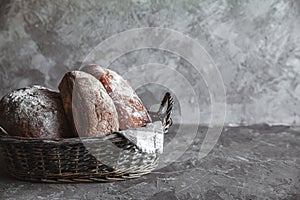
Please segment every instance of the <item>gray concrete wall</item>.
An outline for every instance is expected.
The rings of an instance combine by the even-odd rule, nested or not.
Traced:
[[[300,125],[300,0],[272,0],[258,1],[231,0],[181,1],[176,0],[162,1],[151,1],[139,0],[130,1],[92,0],[88,1],[74,0],[53,1],[15,0],[2,0],[0,6],[0,92],[1,96],[13,89],[33,84],[39,84],[55,89],[64,72],[78,68],[88,52],[100,42],[116,33],[139,27],[162,27],[177,30],[197,40],[207,51],[215,62],[223,78],[227,94],[227,111],[226,124],[253,124],[262,123],[279,124],[277,123]],[[209,106],[210,102],[208,92],[203,79],[195,75],[193,69],[187,61],[175,55],[157,50],[143,50],[130,53],[114,62],[110,68],[114,69],[122,74],[132,66],[153,62],[164,64],[173,64],[177,70],[188,79],[197,93],[201,107],[201,123],[206,125],[209,121],[210,111]],[[141,88],[137,91],[148,106],[159,99],[163,88],[153,85]],[[174,87],[182,87],[182,94],[186,89],[174,81]],[[175,114],[180,116],[180,109],[176,108]],[[187,98],[187,105],[193,101]],[[142,78],[148,74],[141,74]],[[180,118],[175,116],[175,121]],[[159,74],[155,74],[159,80]]]

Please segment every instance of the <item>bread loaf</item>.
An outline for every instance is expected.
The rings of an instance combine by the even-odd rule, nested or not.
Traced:
[[[113,71],[103,68],[95,64],[91,64],[84,66],[81,70],[88,73],[92,75],[100,81],[104,86],[107,92],[110,96],[115,104],[118,114],[119,120],[120,130],[124,130],[130,128],[135,128],[140,127],[151,121],[150,117],[147,111],[142,102],[135,92],[126,81],[120,75]]]
[[[115,106],[112,100],[105,90],[102,84],[96,79],[92,76],[84,72],[80,71],[73,71],[65,74],[61,82],[60,81],[59,89],[62,97],[64,108],[73,131],[74,136],[96,136],[109,134],[119,129],[118,116]]]
[[[71,132],[64,111],[60,94],[40,86],[34,86],[15,90],[13,91],[2,98],[0,102],[0,124],[9,135],[32,138],[50,138],[69,137]]]

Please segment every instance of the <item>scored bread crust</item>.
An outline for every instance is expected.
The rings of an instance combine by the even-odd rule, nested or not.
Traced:
[[[118,115],[114,104],[112,100],[105,90],[102,84],[96,79],[92,76],[84,72],[80,71],[73,71],[65,74],[61,82],[60,81],[59,89],[62,97],[64,108],[72,129],[74,136],[96,136],[109,134],[115,131],[118,131],[119,129]]]
[[[125,129],[141,127],[147,123],[151,122],[151,119],[147,111],[142,102],[138,96],[128,83],[127,81],[123,79],[120,75],[115,72],[108,69],[103,68],[96,64],[90,64],[85,66],[80,70],[88,73],[92,75],[100,81],[104,86],[108,94],[109,94],[113,101],[117,110],[119,119],[120,130],[125,130]]]

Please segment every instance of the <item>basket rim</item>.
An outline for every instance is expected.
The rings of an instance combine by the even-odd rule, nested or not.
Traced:
[[[30,143],[31,142],[35,142],[54,143],[61,143],[63,142],[74,143],[72,142],[76,143],[80,142],[82,140],[92,140],[105,139],[109,139],[117,133],[115,132],[112,133],[112,134],[100,136],[84,137],[63,138],[33,138],[17,136],[4,135],[0,135],[0,141],[13,141],[13,140],[26,142]]]

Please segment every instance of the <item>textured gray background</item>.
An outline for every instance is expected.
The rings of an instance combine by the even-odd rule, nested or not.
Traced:
[[[2,0],[0,6],[1,17],[0,22],[0,92],[1,96],[13,89],[33,84],[39,84],[55,89],[59,81],[65,72],[72,69],[77,69],[87,53],[100,42],[114,34],[133,28],[142,27],[163,27],[177,30],[197,40],[209,53],[221,72],[227,90],[227,113],[226,124],[240,124],[244,125],[262,123],[300,125],[300,111],[299,107],[300,89],[300,0],[269,0],[261,1],[257,0],[247,1],[230,0],[180,1],[176,0],[164,1],[98,1],[94,0],[86,1],[77,0],[69,1]],[[137,65],[153,62],[164,64],[173,64],[180,73],[187,77],[197,92],[201,106],[201,123],[207,124],[210,116],[208,91],[201,77],[194,74],[193,68],[183,59],[172,54],[155,50],[143,50],[130,53],[116,61],[110,67],[121,73],[127,70],[133,65]],[[138,91],[148,107],[160,98],[161,94],[157,95],[151,94],[162,89],[155,86],[143,87]],[[182,87],[182,93],[186,89],[174,80],[174,87]],[[180,115],[180,110],[176,109],[175,115]],[[141,74],[142,78],[148,74]]]

